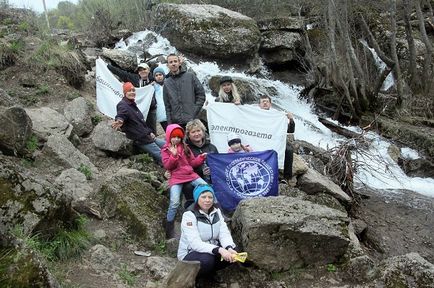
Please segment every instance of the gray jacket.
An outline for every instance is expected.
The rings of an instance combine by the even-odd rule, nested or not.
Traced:
[[[163,91],[163,97],[166,110],[167,120],[168,124],[185,124],[189,121],[195,119],[199,113],[205,101],[205,92],[203,87],[198,78],[193,73],[182,71],[176,75],[171,74],[169,78],[165,79]]]

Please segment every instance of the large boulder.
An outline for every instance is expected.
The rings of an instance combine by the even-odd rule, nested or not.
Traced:
[[[164,239],[162,220],[165,219],[167,204],[167,199],[155,190],[151,184],[146,182],[146,173],[131,169],[122,168],[115,174],[109,176],[103,184],[99,194],[102,195],[100,201],[104,216],[111,217],[116,217],[125,220],[129,228],[131,234],[136,236],[148,245],[152,247]]]
[[[253,19],[239,13],[214,5],[205,5],[193,4],[189,5],[179,4],[159,4],[155,10],[153,17],[155,24],[163,36],[167,37],[170,41],[172,45],[176,46],[179,50],[206,56],[211,58],[230,59],[236,57],[244,58],[251,57],[258,50],[260,39],[260,33],[256,23]]]
[[[26,146],[26,144],[32,133],[32,122],[30,118],[24,109],[20,107],[10,107],[8,108],[0,107],[0,121],[2,124],[0,127],[0,150],[6,154],[14,154],[17,152],[21,152]]]
[[[125,70],[131,71],[135,71],[137,67],[137,58],[135,54],[131,52],[126,50],[116,49],[111,49],[103,48],[102,51],[102,55],[107,58],[114,62],[121,68]]]
[[[116,154],[124,155],[128,156],[133,154],[133,141],[127,138],[124,133],[114,130],[111,126],[111,121],[102,121],[95,127],[92,136],[92,140],[96,148],[106,151],[112,152]]]
[[[305,18],[301,17],[294,17],[290,16],[286,17],[279,17],[266,19],[262,19],[256,22],[260,31],[278,30],[296,32],[302,32],[304,23],[305,22]]]
[[[65,168],[71,168],[87,170],[91,177],[99,172],[97,169],[87,156],[83,154],[77,149],[74,146],[66,137],[59,135],[50,135],[41,152],[36,158],[35,163],[38,167],[50,169],[50,173],[56,174],[62,172]]]
[[[64,222],[71,222],[75,214],[71,209],[71,198],[63,194],[43,176],[34,174],[24,170],[15,164],[5,156],[0,156],[0,235],[7,235],[7,232],[16,227],[20,227],[26,235],[33,232],[44,231],[44,236],[50,236],[46,233],[55,232],[55,227],[60,227],[59,223]]]
[[[289,197],[280,196],[276,197],[257,198],[245,200],[240,203],[232,218],[232,225],[235,237],[240,243],[244,251],[248,252],[249,258],[255,265],[262,269],[275,272],[288,270],[295,267],[302,267],[306,265],[320,265],[337,262],[346,252],[350,241],[348,233],[349,218],[344,212],[310,202]]]
[[[93,128],[93,125],[91,119],[91,111],[87,102],[83,97],[79,97],[66,104],[64,110],[64,114],[67,120],[73,125],[75,134],[79,136],[84,136],[91,132]]]
[[[380,272],[386,288],[402,287],[405,288],[415,287],[422,288],[430,288],[434,287],[434,265],[426,260],[417,253],[410,253],[402,256],[398,256],[385,260],[380,269]]]
[[[49,136],[54,134],[63,135],[68,137],[72,134],[73,127],[67,120],[63,115],[52,109],[47,107],[43,107],[39,108],[31,108],[25,110],[33,122],[33,131],[40,139],[47,140]]]
[[[328,178],[320,173],[313,169],[308,169],[308,171],[304,174],[298,178],[298,184],[299,188],[309,194],[327,193],[331,195],[343,203],[343,204],[348,205],[352,203],[352,198],[347,194],[336,184]]]

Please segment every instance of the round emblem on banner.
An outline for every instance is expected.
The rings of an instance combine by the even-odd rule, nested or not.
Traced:
[[[233,161],[226,167],[225,174],[228,187],[240,197],[243,198],[261,196],[265,196],[271,189],[273,181],[273,170],[269,164],[260,158],[254,157],[243,157]]]

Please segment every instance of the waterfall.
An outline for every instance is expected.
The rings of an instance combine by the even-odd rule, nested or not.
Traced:
[[[331,131],[318,121],[318,116],[313,113],[311,105],[298,97],[301,90],[299,86],[286,84],[276,80],[262,79],[233,70],[235,69],[222,70],[216,62],[205,62],[195,63],[186,58],[186,65],[194,71],[205,88],[207,101],[215,101],[208,86],[208,80],[215,75],[227,75],[258,84],[260,92],[265,92],[267,87],[274,87],[278,94],[273,98],[273,104],[276,108],[293,113],[296,123],[296,127],[294,135],[295,139],[304,140],[316,146],[326,149],[335,147],[347,139]],[[366,185],[375,189],[387,190],[391,192],[398,189],[409,190],[434,197],[434,178],[408,177],[390,157],[387,150],[391,143],[374,132],[368,132],[365,137],[370,140],[370,144],[363,153],[352,155],[361,164],[357,168],[355,179],[355,186]],[[115,46],[119,49],[127,49],[132,46],[139,45],[148,34],[152,34],[158,40],[148,48],[148,52],[152,55],[175,53],[176,49],[167,39],[150,31],[143,31],[135,33],[125,41],[121,41]],[[403,157],[416,160],[420,155],[414,150],[406,147],[401,149]],[[383,84],[384,90],[389,89],[393,84],[393,75],[389,74],[390,79]],[[385,65],[372,49],[368,47],[372,52],[380,68]],[[345,127],[356,132],[363,132],[359,127]],[[338,125],[336,121],[328,119]]]

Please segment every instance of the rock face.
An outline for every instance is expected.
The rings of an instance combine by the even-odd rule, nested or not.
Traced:
[[[15,103],[15,102],[12,97],[9,96],[6,92],[6,91],[0,88],[0,106],[2,106],[9,107],[14,105]]]
[[[298,17],[283,17],[272,19],[262,20],[258,22],[259,29],[261,30],[261,35],[262,39],[260,49],[260,54],[265,64],[270,65],[283,65],[293,61],[297,61],[300,54],[303,54],[302,41],[302,37],[300,33],[302,31],[303,23],[303,19]]]
[[[176,4],[159,4],[155,10],[153,18],[157,28],[161,30],[161,34],[169,39],[172,44],[180,50],[213,58],[228,59],[236,57],[246,58],[251,56],[258,50],[260,39],[260,33],[255,21],[252,19],[239,13],[213,5],[204,5],[194,4],[190,5]]]
[[[288,270],[292,267],[301,267],[305,265],[319,265],[336,262],[347,250],[350,240],[348,234],[348,226],[349,220],[346,213],[310,202],[283,196],[271,197],[251,199],[240,203],[232,218],[232,226],[235,231],[236,238],[244,249],[249,255],[249,259],[262,269],[269,271],[283,271]]]
[[[410,253],[405,255],[391,258],[386,260],[383,265],[383,268],[380,268],[385,287],[389,288],[400,287],[416,287],[423,288],[434,287],[434,265],[426,260],[417,253]]]
[[[111,126],[111,121],[102,121],[96,126],[92,135],[92,140],[96,148],[106,151],[115,152],[115,153],[128,156],[133,154],[133,143],[130,139],[126,138],[125,134],[121,132],[115,131]]]
[[[350,204],[352,201],[351,197],[347,194],[336,184],[328,178],[322,175],[313,169],[310,169],[298,179],[299,188],[309,194],[315,194],[323,192],[329,194],[333,196],[345,204]]]
[[[72,221],[73,217],[73,213],[70,207],[71,199],[62,194],[57,188],[46,180],[40,175],[34,175],[23,171],[4,156],[0,156],[0,235],[7,235],[5,233],[16,226],[22,227],[24,233],[28,233],[50,227],[47,231],[53,231],[52,227],[58,227],[58,222],[65,221]]]
[[[47,140],[49,136],[54,134],[63,135],[69,137],[71,134],[73,128],[66,119],[63,115],[52,109],[47,107],[41,107],[43,108],[26,109],[26,111],[33,123],[33,131],[38,137],[42,139]]]
[[[41,167],[50,168],[52,173],[55,174],[65,169],[65,167],[70,168],[80,168],[80,166],[85,167],[94,175],[98,172],[97,168],[91,162],[87,156],[83,154],[77,149],[73,145],[66,137],[59,135],[51,135],[48,139],[40,155],[37,156],[35,164]]]
[[[1,123],[3,123],[0,127],[0,150],[7,154],[13,154],[21,151],[25,148],[27,140],[28,140],[32,133],[32,122],[30,118],[24,109],[20,107],[10,107],[8,108],[0,107],[0,119]]]
[[[125,220],[128,223],[131,234],[135,235],[151,246],[155,245],[160,241],[164,239],[162,221],[165,217],[167,205],[167,200],[161,195],[155,191],[151,184],[145,182],[145,173],[135,170],[122,168],[114,175],[108,178],[103,184],[99,194],[102,195],[100,200],[104,215],[110,217],[118,217]]]
[[[79,97],[66,104],[64,110],[64,114],[66,118],[74,127],[73,131],[79,136],[84,136],[92,131],[93,127],[91,119],[91,115],[89,106],[86,101],[83,97]]]
[[[79,201],[83,199],[87,199],[92,191],[92,189],[88,183],[85,175],[74,168],[69,169],[65,170],[56,179],[56,184],[60,185],[63,189],[63,193],[71,197],[73,202]]]
[[[129,51],[117,49],[111,49],[103,48],[102,50],[102,54],[103,56],[108,58],[116,63],[121,68],[125,70],[131,71],[135,71],[137,67],[137,62],[136,55],[133,53]]]

